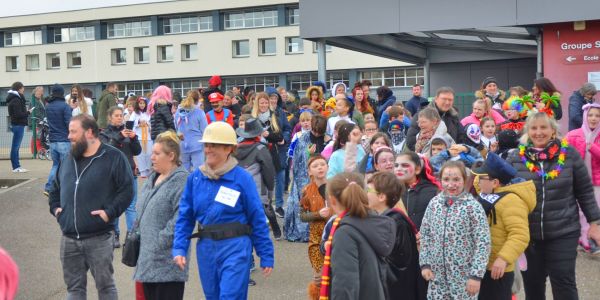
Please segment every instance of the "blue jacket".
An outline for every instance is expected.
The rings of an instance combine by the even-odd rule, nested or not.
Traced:
[[[204,130],[208,125],[205,112],[197,108],[193,108],[189,110],[181,108],[177,109],[175,116],[175,125],[178,133],[182,133],[184,138],[181,142],[181,149],[182,153],[190,153],[203,150],[203,145],[200,141],[202,140]]]
[[[388,113],[384,111],[384,112],[380,119],[379,124],[380,131],[385,132],[387,132],[387,126],[389,126],[389,115]],[[409,128],[411,125],[411,118],[404,114],[402,122],[406,128]]]
[[[583,114],[582,107],[586,104],[591,103],[591,101],[586,101],[579,91],[575,91],[569,98],[569,127],[569,131],[577,129],[582,127],[583,119]]]
[[[217,180],[208,179],[200,170],[196,170],[189,176],[179,204],[179,215],[175,227],[175,234],[172,252],[173,257],[178,256],[186,256],[190,243],[190,236],[195,229],[197,222],[203,225],[222,224],[236,222],[249,225],[253,228],[250,237],[257,254],[261,259],[260,267],[274,267],[274,248],[269,236],[269,230],[262,203],[252,176],[241,167],[237,166]],[[217,202],[215,199],[221,186],[240,192],[239,196],[233,207]]]
[[[458,159],[464,163],[466,167],[471,168],[474,162],[479,161],[483,159],[479,151],[473,147],[468,145],[462,144],[470,151],[467,153],[460,153]],[[439,172],[439,171],[444,163],[452,158],[450,155],[448,150],[445,150],[430,158],[430,163],[435,173]]]
[[[386,109],[391,106],[396,102],[396,97],[390,91],[390,94],[386,96],[383,100],[379,101],[379,106],[377,109],[377,114],[378,116],[382,116]]]
[[[70,106],[66,103],[64,98],[52,97],[46,106],[46,117],[48,122],[49,128],[49,138],[50,142],[69,142],[68,135],[68,131],[69,123],[71,119],[72,115],[72,110]]]
[[[429,104],[427,99],[426,98],[413,96],[413,97],[408,100],[405,105],[405,107],[411,114],[411,116],[414,116],[421,108],[422,107],[426,106]]]

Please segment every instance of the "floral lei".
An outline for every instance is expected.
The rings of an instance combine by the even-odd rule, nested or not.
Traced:
[[[519,147],[519,155],[521,160],[530,172],[537,173],[539,177],[543,177],[546,180],[551,180],[557,178],[561,172],[564,164],[567,152],[568,144],[566,138],[561,140],[560,146],[561,145],[557,163],[556,167],[553,170],[546,173],[542,170],[535,164],[529,160],[525,154],[526,146],[522,144]],[[549,153],[552,155],[555,153]]]

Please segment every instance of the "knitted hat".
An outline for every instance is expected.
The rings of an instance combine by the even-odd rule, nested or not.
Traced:
[[[217,75],[214,75],[209,79],[208,84],[211,86],[215,87],[220,86],[222,82],[221,77]]]
[[[61,97],[65,96],[64,95],[64,89],[62,85],[58,84],[54,84],[51,90],[51,92],[52,96]]]
[[[490,76],[490,77],[485,78],[482,83],[482,87],[485,89],[486,88],[488,84],[492,83],[496,83],[497,85],[497,81],[495,77]]]

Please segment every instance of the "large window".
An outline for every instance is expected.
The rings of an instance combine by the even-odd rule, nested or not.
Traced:
[[[115,49],[111,49],[111,63],[114,65],[119,65],[126,64],[127,59],[126,58],[126,49],[124,48],[119,48]]]
[[[260,9],[256,10],[246,11],[229,12],[224,14],[224,25],[225,29],[236,29],[249,28],[264,27],[277,26],[278,22],[278,14],[277,10],[273,9]]]
[[[163,45],[157,47],[158,57],[158,62],[172,62],[174,58],[173,45]]]
[[[37,54],[33,54],[31,55],[26,55],[26,70],[31,71],[38,70],[40,69],[39,60],[39,55]]]
[[[268,87],[278,87],[278,76],[257,76],[255,77],[239,77],[227,78],[224,80],[225,84],[225,90],[231,90],[235,86],[249,87],[247,86],[253,87],[255,91],[259,92],[263,91]]]
[[[164,19],[163,30],[165,34],[187,33],[191,32],[210,31],[212,30],[212,16],[187,16],[183,17],[175,17]]]
[[[194,44],[182,44],[181,47],[181,60],[197,60],[198,58],[198,47],[197,43],[192,43]]]
[[[118,89],[117,96],[120,98],[125,98],[129,93],[133,93],[138,96],[144,96],[148,93],[151,93],[153,90],[152,86],[152,82],[131,82],[125,83],[118,84]]]
[[[288,21],[288,25],[299,25],[300,23],[300,18],[299,20],[300,15],[300,12],[299,7],[288,7],[287,10]]]
[[[312,72],[310,73],[304,73],[298,74],[288,75],[288,84],[290,90],[296,90],[301,91],[305,90],[312,85],[312,82],[317,81],[318,77],[317,73]],[[329,88],[334,84],[339,82],[343,82],[348,88],[349,84],[349,73],[345,71],[334,71],[325,73],[327,77],[326,84]]]
[[[249,55],[249,40],[240,40],[236,41],[232,41],[232,53],[233,57],[248,57]]]
[[[151,22],[139,20],[139,21],[120,22],[108,24],[107,34],[108,38],[134,37],[141,36],[151,36]]]
[[[42,44],[42,32],[40,30],[36,31],[11,32],[5,33],[5,46],[12,46],[33,45]]]
[[[6,59],[6,70],[7,72],[11,72],[18,71],[19,69],[19,57],[17,56],[7,56]]]
[[[49,53],[46,55],[47,69],[59,69],[60,67],[60,54],[58,53]]]
[[[299,37],[287,37],[286,40],[286,53],[289,54],[298,54],[303,53],[303,40]]]
[[[267,38],[265,39],[259,39],[259,55],[264,56],[272,55],[276,55],[276,38]]]
[[[142,64],[149,63],[150,57],[150,51],[149,47],[135,47],[134,49],[135,59],[135,63],[138,64]]]
[[[181,95],[182,99],[186,97],[187,93],[191,90],[196,90],[201,87],[208,87],[208,78],[201,79],[184,80],[176,81],[168,81],[163,83],[171,88],[173,93],[177,92]]]
[[[424,84],[424,72],[422,68],[399,68],[395,69],[372,70],[360,72],[360,80],[370,80],[375,88],[376,87],[384,85],[390,87],[410,87],[416,84]]]
[[[71,68],[80,68],[82,63],[81,54],[80,50],[76,52],[67,52],[67,57],[68,67]]]
[[[94,40],[95,36],[95,30],[93,26],[75,26],[71,27],[55,28],[54,31],[54,43],[81,41]]]

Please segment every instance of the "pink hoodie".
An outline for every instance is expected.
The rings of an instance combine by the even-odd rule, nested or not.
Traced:
[[[474,113],[473,113],[468,116],[462,119],[461,122],[462,126],[466,126],[468,124],[475,124],[479,126],[480,126],[480,120],[475,117]],[[501,114],[494,110],[491,110],[492,117],[497,125],[502,123],[506,120]]]
[[[594,130],[590,130],[587,119],[587,114],[590,108],[600,108],[600,104],[593,103],[591,104],[587,104],[583,106],[584,113],[583,114],[583,123],[581,128],[570,131],[566,137],[570,145],[578,151],[585,162],[594,186],[600,186],[600,126],[597,126]],[[590,145],[587,152],[586,150],[588,142]],[[589,155],[586,154],[589,150]]]

